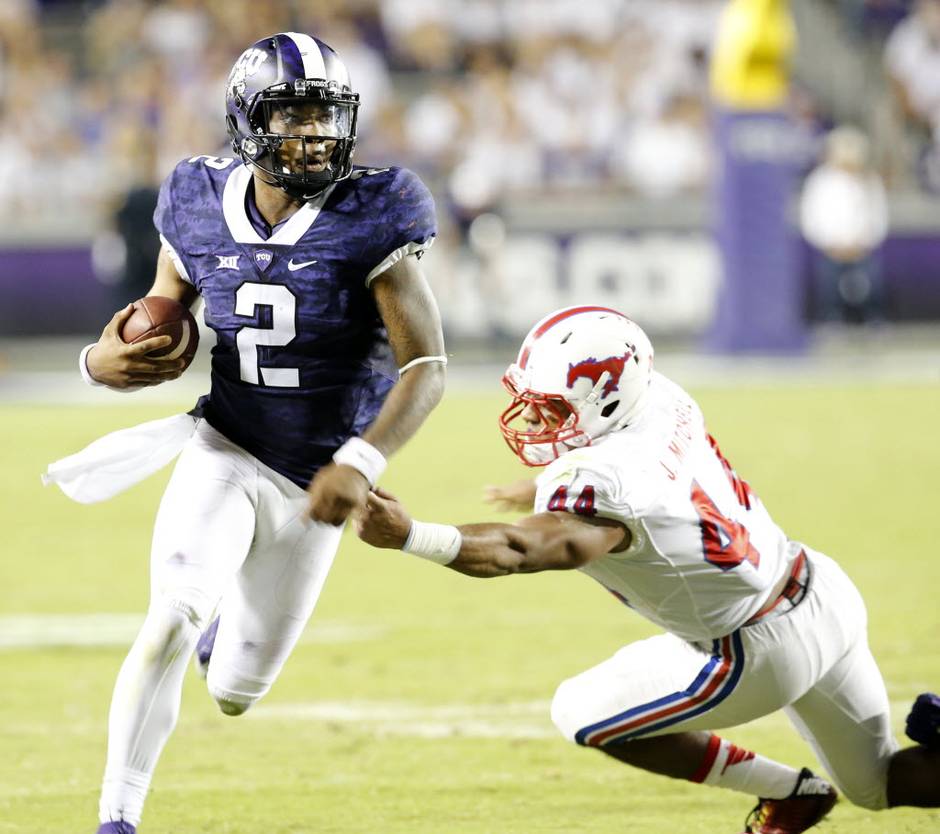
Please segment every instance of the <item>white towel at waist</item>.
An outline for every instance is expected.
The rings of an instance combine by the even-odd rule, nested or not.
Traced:
[[[42,478],[44,485],[55,483],[69,497],[78,502],[87,504],[106,500],[138,483],[165,466],[178,455],[195,430],[197,418],[184,413],[113,432],[96,440],[81,451],[50,464]]]

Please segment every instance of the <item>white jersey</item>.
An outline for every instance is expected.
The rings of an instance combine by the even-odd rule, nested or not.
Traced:
[[[600,558],[580,568],[645,617],[683,639],[694,641],[716,638],[733,632],[758,611],[772,588],[782,578],[796,550],[745,482],[738,478],[707,433],[700,408],[684,390],[660,374],[653,373],[648,403],[638,421],[601,439],[594,445],[565,453],[538,478],[535,511],[565,511],[622,521],[633,537],[629,549]]]

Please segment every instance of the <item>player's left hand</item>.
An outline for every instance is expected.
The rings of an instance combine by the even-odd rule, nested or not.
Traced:
[[[485,487],[484,496],[485,501],[495,506],[497,510],[506,512],[519,511],[532,511],[536,495],[536,484],[534,479],[523,479],[506,485],[490,485]]]
[[[365,508],[359,513],[355,521],[356,532],[361,539],[374,547],[383,548],[400,549],[404,544],[411,529],[412,519],[401,503],[390,493],[377,487],[368,495]]]
[[[366,500],[369,493],[369,483],[365,476],[353,467],[343,464],[331,463],[319,470],[308,487],[309,505],[308,515],[315,521],[333,525],[342,525],[352,513],[365,506]]]

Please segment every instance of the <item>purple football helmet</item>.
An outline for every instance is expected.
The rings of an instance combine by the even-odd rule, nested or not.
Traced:
[[[226,122],[234,150],[249,167],[253,167],[292,196],[305,199],[315,196],[331,184],[350,176],[355,143],[359,97],[351,88],[347,69],[334,50],[322,41],[305,34],[289,32],[276,34],[258,41],[242,53],[230,73],[226,87]]]

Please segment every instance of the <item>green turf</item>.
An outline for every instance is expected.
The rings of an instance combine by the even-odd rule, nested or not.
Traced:
[[[501,834],[543,832],[738,834],[750,801],[744,796],[643,775],[554,737],[545,708],[558,682],[654,630],[579,574],[557,574],[477,581],[391,551],[370,551],[348,534],[310,629],[321,623],[377,630],[358,642],[301,644],[266,701],[239,721],[220,717],[197,678],[187,679],[182,716],[158,768],[141,833],[279,834],[317,832]],[[940,467],[940,389],[917,386],[768,388],[700,391],[699,399],[724,452],[789,533],[840,559],[868,601],[873,649],[885,673],[898,724],[904,705],[920,690],[940,687],[940,569],[935,479]],[[0,496],[4,541],[0,563],[0,614],[141,613],[147,604],[149,531],[166,473],[101,506],[80,507],[38,481],[46,462],[74,450],[105,431],[173,412],[123,404],[110,408],[4,406],[0,411],[4,449]],[[0,721],[0,832],[89,832],[94,830],[110,691],[124,648],[0,650],[0,677],[5,682]],[[454,394],[439,408],[422,434],[395,459],[384,481],[421,519],[457,522],[493,517],[481,501],[481,485],[524,475],[494,430],[501,399]],[[544,732],[544,737],[417,737],[392,724],[279,717],[276,711],[321,702],[404,706],[429,715],[449,704],[520,708],[519,722]],[[940,813],[929,811],[864,812],[842,803],[821,830],[833,834],[927,833],[940,830]],[[725,734],[738,742],[796,766],[813,761],[808,750],[779,715]]]

